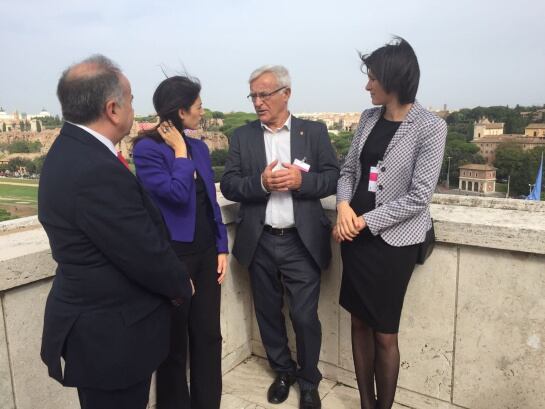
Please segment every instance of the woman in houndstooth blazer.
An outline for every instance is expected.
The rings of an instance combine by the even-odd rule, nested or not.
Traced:
[[[415,99],[420,77],[418,61],[412,48],[404,39],[396,38],[394,42],[360,57],[368,75],[366,90],[370,92],[372,103],[380,107],[364,111],[341,172],[337,194],[337,223],[333,231],[334,238],[341,243],[343,274],[340,297],[340,304],[351,313],[353,354],[362,408],[369,409],[391,409],[395,394],[400,360],[397,335],[405,292],[416,263],[418,249],[431,225],[429,206],[438,178],[443,158],[447,127],[444,121],[423,108]],[[373,392],[376,381],[377,401]]]

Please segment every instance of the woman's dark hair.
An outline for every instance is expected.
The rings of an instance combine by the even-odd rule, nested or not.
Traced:
[[[364,73],[365,66],[379,82],[384,90],[388,93],[395,93],[400,103],[403,104],[414,103],[419,84],[420,72],[418,61],[413,49],[407,41],[400,37],[395,36],[391,43],[377,49],[370,54],[364,55],[360,53],[362,64],[361,68]]]
[[[189,111],[191,107],[200,95],[201,85],[198,79],[187,76],[181,76],[180,75],[170,77],[162,81],[156,89],[153,95],[153,104],[159,119],[159,124],[164,121],[170,120],[178,130],[183,135],[184,125],[178,113],[180,108]],[[162,137],[157,133],[157,126],[148,131],[144,131],[133,141],[133,145],[137,143],[144,137],[149,137],[159,142],[163,142]]]

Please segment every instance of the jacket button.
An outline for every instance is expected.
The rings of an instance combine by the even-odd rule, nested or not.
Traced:
[[[377,203],[377,207],[378,207],[382,206],[382,203]]]
[[[381,168],[381,172],[385,172],[386,168],[384,166],[382,167]]]
[[[383,190],[383,186],[382,185],[378,185],[378,189],[381,190]]]

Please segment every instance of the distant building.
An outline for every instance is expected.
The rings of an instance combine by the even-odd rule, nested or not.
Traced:
[[[525,129],[525,135],[529,137],[534,137],[545,138],[545,123],[533,123],[528,125]]]
[[[354,130],[358,125],[361,113],[354,112],[344,113],[320,112],[322,113],[299,113],[294,115],[296,116],[305,119],[323,122],[329,130],[333,130],[350,131]]]
[[[1,107],[0,108],[0,121],[11,121],[13,120],[13,116],[9,114]]]
[[[44,108],[39,114],[31,115],[24,113],[20,113],[16,111],[12,114],[7,113],[1,106],[0,108],[0,132],[36,132],[40,129],[42,129],[41,123],[41,119],[53,116]]]
[[[545,121],[545,107],[544,109],[540,109],[533,111],[520,112],[521,117],[525,118],[529,118],[533,121]]]
[[[38,114],[34,115],[30,115],[30,117],[35,118],[41,118],[52,117],[52,116],[44,107],[41,112]]]
[[[500,135],[504,134],[504,123],[491,122],[486,118],[482,117],[479,121],[474,123],[474,134],[473,139],[477,140],[483,137],[490,136]]]
[[[443,119],[446,119],[451,112],[457,112],[455,111],[449,111],[447,107],[447,104],[444,104],[442,108],[438,109],[431,107],[429,107],[429,111],[433,112],[438,116]]]
[[[495,192],[496,174],[496,168],[490,165],[478,164],[468,164],[459,167],[459,191],[475,192],[485,194],[491,194]]]
[[[523,150],[529,150],[538,147],[545,147],[545,137],[529,137],[525,135],[517,134],[504,134],[502,135],[481,137],[480,139],[474,140],[471,142],[476,144],[479,148],[481,156],[486,160],[487,164],[491,164],[494,163],[496,156],[496,151],[499,145],[509,143],[520,144]]]

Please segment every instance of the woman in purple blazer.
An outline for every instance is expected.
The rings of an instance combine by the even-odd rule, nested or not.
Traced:
[[[204,113],[200,96],[201,87],[198,80],[182,76],[174,76],[163,81],[153,94],[153,102],[161,124],[137,138],[134,143],[133,154],[137,177],[160,209],[171,236],[172,246],[179,258],[186,264],[195,288],[195,293],[190,304],[172,310],[172,322],[170,354],[157,371],[157,409],[219,409],[221,394],[221,352],[222,340],[220,326],[220,286],[226,276],[228,247],[226,230],[217,201],[212,167],[208,148],[204,142],[185,136],[183,129],[197,129]],[[187,387],[186,370],[186,355],[188,338],[190,358],[190,392]]]

